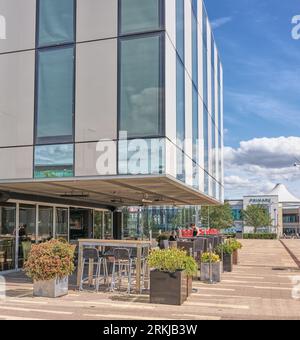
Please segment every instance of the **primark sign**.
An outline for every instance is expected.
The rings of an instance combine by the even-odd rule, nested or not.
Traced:
[[[271,204],[272,202],[273,201],[269,198],[254,198],[250,199],[249,203],[252,204]]]
[[[5,40],[6,38],[6,20],[4,16],[0,14],[0,40]]]

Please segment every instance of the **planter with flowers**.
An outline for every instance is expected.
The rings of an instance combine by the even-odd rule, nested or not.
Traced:
[[[24,268],[27,275],[29,277],[33,280],[34,286],[34,296],[53,298],[61,297],[68,294],[68,278],[74,271],[74,258],[75,246],[56,240],[53,240],[32,246],[28,259],[25,264]]]
[[[155,250],[151,252],[148,258],[148,262],[149,266],[152,270],[150,274],[150,302],[157,304],[182,305],[187,300],[188,294],[192,288],[190,285],[192,281],[191,278],[197,274],[198,266],[194,259],[192,257],[188,256],[186,252],[182,250],[174,248],[163,250]]]
[[[222,272],[221,265],[222,263],[220,257],[215,253],[211,253],[207,252],[209,253],[203,253],[201,259],[201,281],[206,282],[210,282],[217,283],[221,282],[221,270]]]
[[[216,249],[216,253],[223,259],[223,271],[226,272],[232,272],[233,270],[233,249],[230,243],[228,241],[224,243],[219,245]]]
[[[242,244],[234,238],[230,239],[228,241],[232,248],[233,252],[233,265],[238,265],[239,259],[238,252],[241,248],[242,250]]]

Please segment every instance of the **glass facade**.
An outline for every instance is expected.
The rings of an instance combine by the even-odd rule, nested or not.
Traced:
[[[51,145],[35,146],[35,161],[34,178],[45,178],[68,177],[72,177],[74,173],[73,168],[74,158],[74,148],[73,144],[65,144],[61,145]]]
[[[36,143],[43,144],[62,142],[73,142],[73,127],[74,105],[74,47],[68,47],[66,48],[61,48],[45,49],[38,51],[37,66],[38,70],[37,91],[37,110]]]
[[[120,103],[119,107],[120,131],[126,131],[129,138],[144,138],[148,137],[161,136],[163,132],[163,127],[162,94],[163,89],[162,78],[162,69],[163,62],[162,55],[162,36],[159,32],[158,34],[129,37],[120,39],[119,55],[120,61],[120,78],[119,89]]]
[[[75,92],[75,57],[76,23],[76,0],[41,0],[37,1],[36,68],[35,107],[35,137],[34,160],[34,178],[45,178],[70,177],[74,175],[73,167],[74,159],[74,136]]]
[[[38,46],[40,47],[64,44],[69,43],[73,43],[75,39],[75,0],[38,0]]]
[[[119,0],[120,22],[120,34],[127,34],[143,32],[154,31],[161,29],[163,25],[162,4],[162,0]]]

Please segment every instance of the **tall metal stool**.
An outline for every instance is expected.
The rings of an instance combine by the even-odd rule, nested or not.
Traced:
[[[95,282],[95,291],[99,292],[100,282],[103,278],[104,282],[108,280],[108,272],[106,259],[104,256],[100,256],[100,254],[97,248],[84,248],[83,251],[82,270],[81,275],[80,286],[79,288],[82,292],[84,282],[90,279],[90,277],[89,276],[84,278],[84,274],[85,266],[87,263],[89,266],[91,259],[94,263],[93,264],[93,278]],[[96,265],[96,272],[94,276],[94,268]],[[102,275],[101,272],[101,268],[102,270]]]
[[[127,293],[130,294],[131,292],[132,274],[134,269],[133,264],[133,260],[131,256],[130,255],[130,250],[125,248],[115,248],[113,252],[114,256],[114,259],[112,272],[111,287],[111,291],[114,291],[116,288],[116,275],[118,280],[119,286],[119,290],[120,290],[122,282],[122,277],[123,277],[127,278]]]

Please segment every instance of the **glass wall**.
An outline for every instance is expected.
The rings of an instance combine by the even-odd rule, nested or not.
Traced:
[[[70,43],[74,42],[75,38],[75,0],[38,0],[38,9],[39,7],[38,16],[38,46],[41,47],[46,46],[63,44]]]
[[[19,210],[19,215],[20,229],[21,227],[23,232],[19,231],[20,238],[23,237],[24,239],[28,239],[35,243],[36,239],[36,206],[32,205],[27,205],[21,204]]]
[[[35,146],[35,161],[34,178],[45,178],[68,177],[72,177],[74,173],[73,169],[74,159],[74,148],[73,144],[66,144],[62,145],[53,145]]]
[[[56,212],[55,229],[55,238],[60,239],[64,239],[68,241],[69,239],[69,210],[66,208],[56,208]]]
[[[162,29],[163,25],[163,17],[161,9],[163,5],[163,0],[119,0],[120,12],[120,34],[126,34],[151,31]]]
[[[53,238],[54,234],[53,233],[53,207],[49,207],[39,206],[38,212],[39,210],[38,233],[38,241],[40,242],[44,242]]]
[[[120,41],[120,79],[119,83],[120,103],[119,107],[120,131],[126,131],[129,138],[138,138],[160,136],[163,134],[163,118],[162,91],[163,87],[162,80],[162,66],[163,62],[162,53],[162,34],[152,34],[150,35],[136,36],[129,38],[122,38]]]
[[[74,105],[74,47],[70,47],[43,49],[38,51],[37,64],[38,72],[37,79],[37,91],[36,95],[37,101],[36,124],[36,142],[39,144],[64,143],[73,141],[73,127]]]
[[[11,270],[15,269],[16,239],[16,206],[13,204],[0,203],[0,272],[2,271]]]

